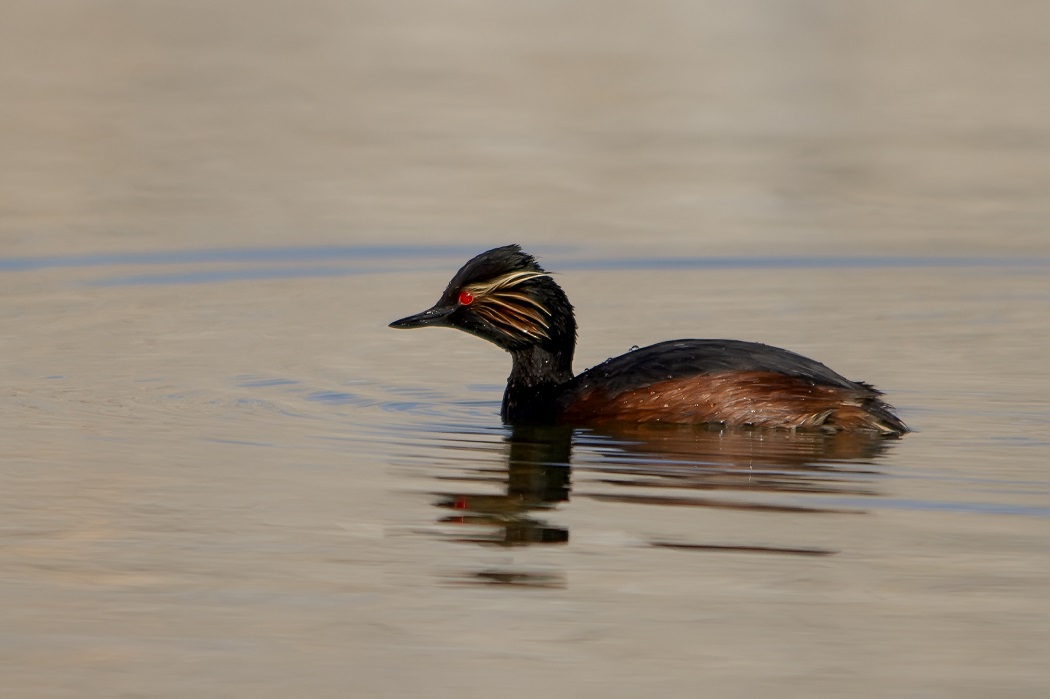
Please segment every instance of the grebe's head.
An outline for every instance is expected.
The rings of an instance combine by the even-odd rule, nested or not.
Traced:
[[[568,349],[570,355],[575,342],[575,324],[572,307],[562,290],[532,256],[522,251],[518,245],[509,245],[487,251],[468,261],[455,275],[437,303],[429,310],[390,323],[393,328],[414,328],[428,326],[445,326],[458,328],[488,340],[511,352],[538,345],[553,351]]]

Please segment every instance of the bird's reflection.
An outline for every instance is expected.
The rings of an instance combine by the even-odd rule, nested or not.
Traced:
[[[489,527],[490,533],[457,538],[461,541],[509,546],[544,543],[566,543],[570,537],[567,529],[551,525],[533,516],[532,512],[548,510],[569,499],[573,429],[567,427],[516,426],[507,438],[506,494],[496,494],[445,493],[436,506],[453,510],[455,514],[442,518],[442,522]],[[467,479],[487,482],[492,479],[488,473]]]
[[[864,496],[876,495],[870,484],[875,473],[874,460],[895,441],[869,432],[836,433],[748,430],[720,430],[664,425],[629,425],[604,435],[592,434],[591,439],[605,439],[612,448],[604,453],[599,482],[631,489],[588,494],[594,497],[617,501],[785,511],[833,511],[818,505],[799,506],[757,502],[752,498],[741,502],[725,496],[705,499],[670,495],[653,496],[642,494],[641,490],[729,491]]]
[[[782,494],[876,496],[872,481],[878,471],[874,462],[894,440],[867,433],[832,434],[780,431],[698,429],[689,426],[631,425],[596,432],[565,427],[515,426],[505,440],[505,467],[477,469],[454,478],[457,483],[505,483],[500,494],[460,491],[440,494],[436,507],[453,511],[438,520],[444,524],[464,525],[451,535],[454,541],[507,547],[540,544],[563,544],[569,541],[568,528],[548,522],[549,512],[570,498],[572,471],[589,476],[574,496],[626,503],[723,508],[781,512],[858,512],[821,506],[819,497],[802,504],[778,502],[768,495]],[[834,552],[803,547],[784,548],[652,541],[652,546],[812,555],[822,555]],[[477,572],[478,581],[493,583],[530,583],[526,573]]]

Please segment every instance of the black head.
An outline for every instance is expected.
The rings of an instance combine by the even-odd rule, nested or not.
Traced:
[[[534,346],[541,346],[553,352],[564,353],[567,348],[570,363],[575,341],[575,324],[572,307],[562,290],[532,256],[522,251],[518,245],[510,245],[490,250],[471,259],[455,275],[437,303],[431,309],[390,323],[392,328],[414,328],[428,326],[445,326],[458,328],[488,340],[512,352]]]

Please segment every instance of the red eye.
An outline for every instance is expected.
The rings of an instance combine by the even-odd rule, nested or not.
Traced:
[[[464,290],[460,292],[458,299],[459,303],[464,306],[469,305],[474,301],[474,296],[468,291]]]

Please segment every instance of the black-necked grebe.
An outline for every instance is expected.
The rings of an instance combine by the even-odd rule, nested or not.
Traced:
[[[457,328],[491,341],[511,353],[513,365],[502,403],[501,418],[510,424],[559,423],[578,425],[655,422],[837,431],[870,430],[893,436],[909,431],[873,386],[844,378],[821,363],[783,349],[757,343],[734,340],[674,340],[651,345],[608,360],[576,376],[571,371],[577,331],[573,308],[563,291],[532,257],[513,244],[479,254],[458,271],[436,305],[425,311],[389,324],[394,328],[445,326]]]

